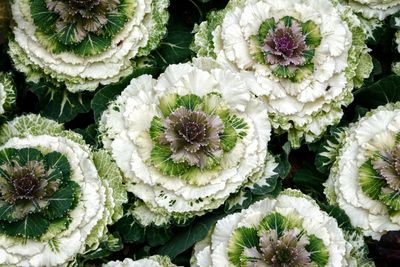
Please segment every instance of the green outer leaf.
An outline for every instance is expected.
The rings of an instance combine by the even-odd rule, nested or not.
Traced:
[[[138,223],[136,221],[133,216],[129,215],[125,215],[127,216],[122,217],[114,226],[117,231],[121,236],[124,242],[130,243],[137,242],[142,242],[144,241],[145,233],[145,228],[144,228]]]
[[[269,230],[276,230],[278,234],[278,236],[281,236],[284,230],[288,228],[288,221],[284,216],[277,212],[271,212],[266,216],[262,219],[259,225],[260,229]]]
[[[311,20],[309,20],[301,24],[303,34],[306,36],[306,43],[309,47],[314,48],[318,47],[320,45],[322,38],[319,27]]]
[[[388,206],[388,208],[392,211],[400,211],[400,192],[398,192],[394,191],[396,192],[387,193],[383,193],[379,196],[379,200],[381,200],[384,204]]]
[[[33,20],[35,25],[41,31],[45,33],[49,33],[53,31],[54,30],[54,26],[59,16],[55,14],[47,9],[46,2],[43,0],[31,0],[30,2],[31,12],[31,16]]]
[[[191,34],[192,29],[185,26],[181,24],[170,24],[168,33],[165,39],[160,43],[160,47],[151,54],[158,63],[158,65],[164,68],[171,64],[175,64],[182,63],[188,61],[192,58],[193,54],[190,47],[193,37],[192,32]]]
[[[288,78],[290,79],[295,77],[297,68],[293,69],[291,69],[288,67],[280,65],[279,65],[274,69],[273,69],[272,73],[276,76],[280,78]]]
[[[92,56],[100,53],[103,52],[108,49],[111,45],[112,41],[112,37],[110,36],[97,36],[96,34],[90,33],[85,39],[73,48],[73,52],[78,55],[85,57],[88,56]]]
[[[63,88],[58,88],[52,84],[43,82],[36,84],[30,84],[29,89],[31,91],[37,95],[39,99],[39,106],[41,110],[41,114],[45,116],[55,120],[59,122],[66,122],[70,121],[75,118],[79,114],[88,112],[90,109],[90,101],[92,94],[88,93],[79,93],[73,94]]]
[[[304,77],[306,77],[312,74],[314,70],[314,64],[312,63],[310,63],[305,65],[297,67],[297,68],[295,71],[295,75],[289,79],[293,82],[297,82],[296,83],[300,82],[306,78]],[[310,58],[306,59],[311,61],[311,59]],[[309,54],[308,56],[310,56]]]
[[[235,229],[230,238],[227,250],[228,257],[231,263],[232,263],[236,266],[246,266],[243,255],[244,249],[246,248],[259,247],[259,238],[257,234],[257,229],[254,228],[242,227],[239,228]]]
[[[71,173],[70,166],[68,159],[62,154],[55,151],[45,155],[44,159],[48,170],[58,170],[57,174],[54,171],[50,173],[48,181],[49,180],[53,180],[60,179],[60,181],[69,181]]]
[[[0,202],[0,222],[3,221],[11,222],[16,221],[19,219],[16,219],[13,213],[15,212],[15,206],[5,202]]]
[[[400,101],[400,90],[398,90],[398,86],[400,83],[400,76],[390,75],[367,87],[364,87],[354,93],[355,98],[354,103],[366,108],[372,109],[385,104],[392,102],[392,103]]]
[[[47,230],[49,226],[49,222],[45,219],[38,215],[34,214],[28,216],[24,219],[20,221],[9,223],[5,223],[3,222],[0,226],[0,231],[10,236],[20,236],[28,238],[37,238],[44,234]]]
[[[105,33],[106,35],[111,36],[115,36],[125,25],[128,20],[128,18],[126,14],[125,13],[117,12],[116,13],[112,13],[108,15],[107,19],[108,21],[104,26],[102,29]]]
[[[257,183],[253,185],[252,185],[250,189],[252,194],[259,196],[264,196],[274,191],[278,184],[278,176],[274,176],[276,177],[272,177],[268,178],[266,184],[262,186],[258,185]],[[265,179],[267,178],[262,177],[264,178],[259,178],[261,179]]]
[[[330,135],[324,138],[317,148],[316,147],[317,154],[315,158],[315,165],[318,171],[322,173],[329,173],[331,167],[338,155],[344,133],[342,128],[337,128],[335,127],[330,129]]]
[[[65,45],[69,45],[73,44],[77,42],[76,38],[77,34],[76,29],[76,25],[71,23],[64,26],[57,34],[57,38],[61,43]]]
[[[252,202],[252,195],[250,191],[248,190],[241,189],[236,193],[232,195],[226,200],[224,208],[224,211],[229,214],[237,210],[248,208],[249,206]]]
[[[39,161],[43,158],[43,154],[38,150],[34,148],[24,148],[20,149],[15,149],[16,155],[14,159],[13,157],[13,160],[17,160],[18,163],[22,166],[26,165],[29,161]],[[10,150],[14,148],[9,148],[6,150]]]
[[[324,267],[328,263],[329,257],[329,252],[325,245],[324,245],[323,241],[314,235],[309,235],[308,237],[310,243],[306,246],[306,250],[311,253],[310,257],[312,262],[316,264],[316,266],[320,267]]]
[[[159,117],[155,116],[156,117],[153,117],[149,131],[150,136],[153,141],[157,141],[159,137],[165,130],[165,129],[162,124],[161,120]]]
[[[5,163],[11,163],[11,160],[16,157],[17,153],[17,149],[11,148],[7,148],[0,151],[0,165],[3,165]]]
[[[186,163],[185,162],[179,163],[174,162],[171,158],[171,152],[169,147],[160,145],[155,145],[152,150],[151,153],[151,161],[153,165],[165,175],[172,176],[179,176],[181,177],[192,169],[193,168]]]
[[[189,110],[195,111],[198,106],[202,103],[202,98],[194,94],[186,94],[188,95],[180,96],[178,97],[176,101],[176,108],[180,107],[184,107],[188,109]]]
[[[367,195],[373,199],[378,200],[380,195],[381,195],[381,189],[386,185],[386,181],[375,171],[372,165],[371,160],[369,160],[366,162],[360,167],[359,172],[359,183],[363,192]]]
[[[222,218],[226,214],[209,214],[197,219],[187,227],[180,231],[176,233],[175,237],[174,237],[164,245],[155,251],[155,254],[164,255],[169,256],[172,260],[179,254],[185,251],[191,247],[197,242],[205,238],[207,235],[210,229],[218,220]]]
[[[172,94],[168,94],[160,98],[159,103],[159,108],[162,113],[164,117],[168,117],[174,110],[177,106],[177,101],[179,97],[178,94],[174,93],[170,93]]]
[[[259,46],[264,44],[264,41],[270,30],[274,30],[276,26],[276,22],[274,18],[270,18],[262,22],[258,31],[258,38],[257,38]]]
[[[67,211],[71,210],[77,202],[79,193],[80,192],[79,185],[72,181],[70,181],[61,188],[56,191],[49,199],[49,205],[44,212],[44,214],[48,219],[52,220],[66,216]]]
[[[9,111],[13,111],[16,107],[17,90],[11,73],[4,73],[0,72],[0,83],[3,84],[6,95],[5,101],[3,105],[3,107],[6,112]]]
[[[324,193],[323,195],[324,187],[323,183],[327,180],[327,176],[317,171],[313,165],[306,163],[296,172],[293,178],[293,182],[295,186],[301,190],[301,191],[311,195],[316,198],[324,200]]]
[[[220,134],[220,144],[221,148],[224,152],[228,152],[232,150],[235,146],[237,142],[238,137],[236,132],[234,128],[228,121],[224,120],[224,130],[222,134]]]

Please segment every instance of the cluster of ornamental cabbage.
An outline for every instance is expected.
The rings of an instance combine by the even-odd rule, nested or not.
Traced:
[[[400,229],[400,104],[390,104],[372,111],[336,135],[338,140],[327,145],[319,156],[332,164],[324,192],[331,204],[342,209],[349,218],[354,231],[342,230],[335,219],[321,209],[316,201],[299,191],[288,189],[279,194],[266,196],[267,189],[279,175],[279,163],[270,150],[272,134],[285,134],[294,149],[317,140],[343,118],[343,107],[353,102],[353,90],[362,86],[374,66],[365,40],[371,33],[364,29],[400,10],[400,0],[231,0],[224,9],[210,12],[205,22],[195,26],[192,50],[198,55],[191,62],[169,65],[158,78],[147,75],[137,77],[114,99],[110,100],[97,125],[102,150],[89,146],[79,134],[65,129],[62,125],[38,115],[21,115],[0,126],[0,266],[64,266],[76,264],[78,256],[95,251],[114,238],[106,228],[125,216],[130,216],[143,227],[166,227],[185,224],[197,217],[221,208],[236,197],[239,205],[249,200],[238,193],[247,190],[261,199],[248,207],[219,220],[205,239],[195,244],[191,266],[293,266],[374,266],[368,258],[363,235],[377,240],[388,231]],[[135,60],[147,55],[158,46],[166,31],[169,0],[13,0],[11,6],[13,23],[8,52],[16,69],[24,73],[28,81],[36,83],[44,80],[72,93],[96,90],[99,86],[114,83],[132,73]],[[16,90],[11,73],[0,73],[0,114],[5,115],[15,108]],[[175,267],[168,257],[157,255],[135,261],[131,258],[104,263],[103,267],[122,266]]]

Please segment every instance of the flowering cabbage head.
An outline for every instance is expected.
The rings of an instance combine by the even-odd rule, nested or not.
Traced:
[[[400,11],[400,0],[341,0],[350,6],[355,12],[360,13],[364,17],[368,19],[373,19],[375,18],[380,20],[384,20],[387,16],[391,15]]]
[[[163,74],[156,80],[146,75],[133,79],[130,84],[115,101],[110,104],[108,110],[101,116],[100,127],[104,145],[111,153],[124,174],[128,189],[139,198],[132,213],[143,224],[155,223],[162,224],[173,220],[181,221],[217,208],[222,205],[231,194],[237,192],[242,186],[260,181],[266,185],[269,178],[273,176],[276,165],[266,150],[270,135],[270,128],[264,103],[250,94],[247,84],[236,74],[228,70],[222,69],[213,61],[203,58],[196,59],[194,64],[189,63],[169,66]]]
[[[92,152],[79,135],[63,129],[62,125],[36,115],[27,115],[15,119],[0,127],[0,265],[10,266],[63,266],[73,263],[78,255],[98,248],[100,242],[108,241],[107,225],[122,217],[122,205],[126,200],[126,193],[118,168],[105,151]]]
[[[26,74],[28,80],[36,82],[43,77],[56,83],[65,84],[69,91],[95,90],[99,84],[108,84],[116,81],[132,72],[132,64],[131,59],[149,54],[158,44],[166,30],[168,0],[70,0],[17,0],[12,2],[12,15],[15,22],[13,29],[13,37],[9,44],[9,53],[13,60],[16,68]]]
[[[353,99],[352,88],[361,86],[364,78],[368,77],[372,69],[372,62],[365,44],[365,35],[359,20],[349,8],[328,0],[288,0],[284,1],[266,0],[251,0],[245,1],[231,0],[224,10],[211,13],[206,21],[197,26],[193,49],[201,56],[211,56],[227,67],[239,72],[246,78],[255,78],[256,82],[252,83],[250,90],[266,102],[272,126],[277,133],[288,132],[292,146],[298,147],[303,137],[307,142],[311,142],[322,135],[328,126],[338,123],[343,114],[342,107],[348,105]]]
[[[400,129],[399,125],[400,117],[400,104],[396,103],[381,107],[369,113],[364,117],[344,130],[336,148],[330,151],[337,151],[337,156],[331,170],[329,178],[325,185],[325,193],[332,204],[337,204],[347,213],[353,226],[362,229],[365,235],[377,240],[388,231],[400,230],[400,218],[399,214],[400,208]],[[330,157],[329,148],[321,156]]]
[[[293,267],[322,266],[373,266],[372,262],[365,258],[365,249],[363,240],[354,237],[340,229],[335,219],[331,217],[319,208],[316,202],[309,197],[295,190],[285,190],[276,199],[268,198],[255,203],[239,213],[229,215],[219,221],[206,238],[195,245],[193,257],[191,263],[193,267],[220,266],[289,266]]]

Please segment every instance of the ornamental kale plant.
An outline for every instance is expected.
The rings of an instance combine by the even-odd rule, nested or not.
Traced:
[[[258,266],[291,267],[400,266],[400,0],[29,0],[0,0],[0,266],[155,267],[243,267]]]

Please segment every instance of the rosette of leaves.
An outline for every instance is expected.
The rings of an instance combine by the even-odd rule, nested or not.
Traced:
[[[106,244],[109,239],[107,226],[122,217],[122,204],[127,201],[126,191],[122,183],[122,178],[116,165],[105,151],[94,152],[86,145],[81,136],[73,132],[64,130],[62,125],[36,115],[18,117],[4,125],[0,129],[0,256],[0,264],[10,266],[60,266],[74,262],[77,256],[97,249],[101,243]]]
[[[154,255],[148,258],[137,260],[136,261],[129,258],[127,258],[122,261],[111,261],[107,263],[102,265],[104,267],[140,267],[144,266],[151,267],[176,267],[176,265],[172,263],[170,259],[169,258],[165,256]]]
[[[231,0],[224,10],[211,12],[206,21],[195,27],[196,34],[192,48],[200,56],[210,56],[226,66],[246,76],[255,78],[257,82],[251,89],[257,96],[262,97],[267,104],[271,123],[277,134],[287,132],[293,147],[299,147],[303,137],[306,142],[312,142],[326,131],[328,126],[338,123],[343,114],[342,107],[353,101],[352,91],[354,87],[361,87],[364,78],[368,77],[372,69],[372,61],[365,43],[365,34],[356,15],[349,8],[332,1],[324,0],[301,1],[295,0],[282,1],[264,0],[255,0],[245,1]]]
[[[387,16],[391,15],[400,11],[400,0],[340,0],[348,5],[356,12],[360,14],[364,17],[368,19],[375,19],[384,20]]]
[[[10,73],[4,73],[0,72],[0,114],[3,114],[7,112],[11,111],[15,108],[16,102],[16,88],[12,77]]]
[[[275,199],[265,199],[255,203],[248,208],[238,213],[230,215],[218,221],[214,229],[210,231],[208,237],[196,244],[191,262],[193,266],[303,266],[374,266],[372,262],[366,259],[366,249],[363,241],[350,244],[347,233],[340,229],[336,220],[320,209],[316,202],[299,191],[291,190],[286,190]]]
[[[17,0],[12,3],[12,13],[15,23],[13,30],[14,36],[9,45],[9,53],[12,58],[17,69],[25,73],[29,81],[37,82],[43,77],[57,84],[65,84],[68,90],[72,92],[87,90],[93,91],[101,84],[110,84],[131,73],[133,69],[131,59],[149,54],[153,49],[157,47],[161,39],[165,35],[168,16],[166,9],[169,4],[168,0],[153,1],[135,0],[90,0],[86,1],[76,0]]]
[[[399,202],[400,204],[398,183],[400,179],[398,165],[399,135],[400,129],[397,124],[400,119],[400,105],[396,103],[380,107],[370,112],[364,117],[347,128],[339,135],[340,139],[331,143],[333,147],[326,147],[320,156],[322,160],[333,154],[328,151],[335,151],[336,157],[332,158],[334,162],[330,172],[329,178],[325,184],[325,193],[332,204],[336,204],[346,212],[353,226],[362,229],[364,234],[377,240],[388,231],[400,230]]]
[[[270,128],[264,103],[251,95],[246,84],[239,75],[224,69],[220,69],[214,61],[202,58],[191,64],[170,65],[156,81],[150,76],[144,75],[132,80],[130,84],[102,115],[99,126],[104,147],[110,150],[114,158],[124,174],[128,190],[137,196],[143,203],[137,202],[131,212],[144,226],[153,223],[159,225],[174,221],[180,223],[196,215],[201,215],[222,205],[229,196],[245,185],[256,184],[261,188],[268,185],[268,179],[273,177],[276,164],[267,151],[267,145],[270,138]]]

